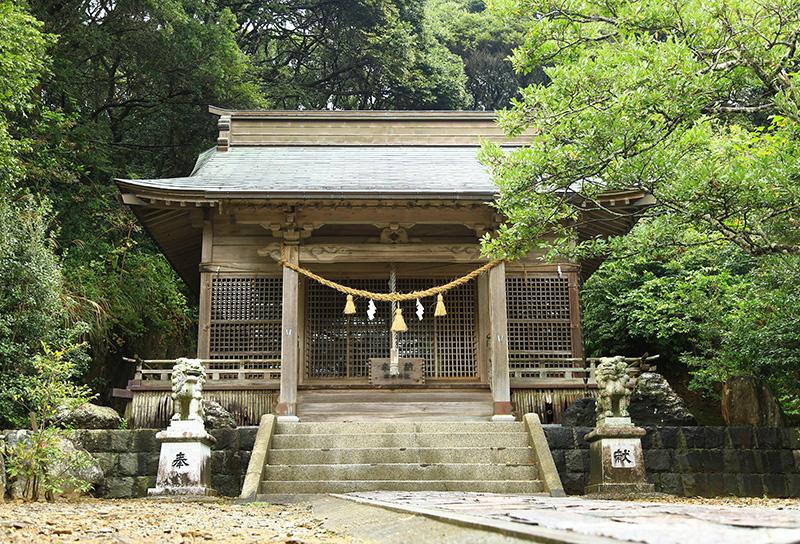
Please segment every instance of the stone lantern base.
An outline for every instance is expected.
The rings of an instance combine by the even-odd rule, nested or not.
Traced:
[[[156,434],[156,438],[161,444],[159,466],[155,488],[148,489],[148,496],[200,495],[205,496],[214,496],[217,492],[210,487],[211,447],[217,440],[205,431],[203,421],[180,420],[182,421],[171,421],[167,429]]]
[[[599,421],[597,427],[583,438],[590,443],[590,470],[589,483],[585,489],[585,494],[598,494],[610,496],[650,493],[654,492],[654,485],[647,483],[641,439],[646,433],[645,429],[633,425],[629,417],[609,417]]]

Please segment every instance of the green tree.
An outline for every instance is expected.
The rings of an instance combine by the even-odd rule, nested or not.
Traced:
[[[279,109],[460,109],[468,104],[463,67],[460,59],[440,43],[426,23],[423,0],[349,0],[343,1],[317,0],[299,2],[282,0],[270,2],[227,2],[238,21],[238,43],[254,62],[269,107]]]
[[[32,94],[47,66],[46,48],[52,41],[52,36],[42,33],[41,24],[21,6],[12,2],[0,2],[0,424],[7,425],[27,419],[27,413],[14,398],[34,372],[32,362],[42,349],[42,341],[59,346],[72,342],[82,329],[71,314],[74,305],[65,290],[60,262],[54,251],[54,242],[51,236],[51,213],[48,201],[23,189],[28,170],[26,158],[35,147],[35,141],[19,130],[20,120],[37,113]]]
[[[548,81],[527,87],[500,120],[509,133],[530,135],[528,145],[510,152],[486,144],[482,158],[492,169],[502,191],[497,206],[508,219],[496,238],[485,240],[485,251],[514,257],[555,232],[555,241],[543,244],[554,253],[576,257],[600,255],[611,258],[585,285],[587,343],[592,352],[638,350],[664,353],[668,362],[682,360],[693,368],[695,386],[705,387],[735,375],[751,375],[767,380],[783,395],[784,405],[796,410],[800,384],[797,368],[797,303],[789,285],[796,285],[800,242],[800,96],[798,92],[800,12],[795,1],[616,1],[612,2],[496,0],[495,16],[525,23],[525,42],[513,53],[514,66],[524,73],[543,65]],[[592,239],[575,245],[572,228],[580,225],[582,208],[601,208],[598,196],[605,191],[640,189],[655,195],[655,205],[621,220],[648,217],[629,238]]]
[[[498,209],[511,219],[498,238],[487,243],[487,249],[516,256],[559,223],[559,250],[568,251],[570,242],[568,223],[577,220],[577,209],[583,206],[599,206],[597,196],[607,190],[639,188],[654,194],[659,204],[648,213],[667,213],[677,222],[735,244],[752,256],[800,252],[797,212],[800,202],[799,166],[800,104],[796,88],[798,81],[800,11],[793,0],[688,2],[624,1],[601,3],[579,1],[553,2],[546,0],[524,2],[498,1],[498,16],[526,22],[526,42],[513,54],[516,68],[524,72],[544,65],[548,83],[529,86],[500,121],[510,133],[531,132],[530,145],[510,153],[488,145],[483,156],[502,188]],[[577,250],[603,250],[602,244],[588,243]]]
[[[425,7],[425,20],[433,35],[453,53],[459,56],[463,62],[467,89],[471,97],[469,108],[484,110],[493,110],[508,106],[521,87],[525,87],[535,82],[544,82],[544,75],[541,69],[535,69],[526,74],[516,72],[510,60],[513,49],[523,43],[524,27],[521,21],[505,21],[492,11],[488,11],[483,0],[427,0]]]
[[[130,369],[119,357],[135,353],[145,356],[184,355],[193,351],[193,309],[186,288],[128,210],[119,203],[113,177],[155,177],[187,174],[198,153],[210,145],[217,129],[206,108],[210,103],[244,108],[262,105],[248,60],[235,42],[235,17],[215,4],[190,0],[170,2],[127,0],[112,3],[75,0],[57,3],[33,0],[31,9],[49,32],[59,35],[51,49],[52,67],[41,82],[38,106],[18,128],[33,143],[26,159],[26,187],[52,201],[58,227],[58,248],[63,258],[65,285],[79,305],[75,310],[88,324],[93,364],[86,378],[98,390],[110,395],[110,384],[124,385]]]
[[[46,49],[53,39],[41,31],[41,23],[14,2],[3,0],[0,4],[0,188],[8,191],[21,176],[23,172],[18,156],[28,143],[21,140],[14,132],[12,125],[14,119],[27,114],[33,106],[29,96],[47,65]]]
[[[659,353],[665,366],[683,363],[693,374],[690,386],[703,392],[712,392],[718,383],[734,376],[752,376],[767,381],[779,395],[786,410],[797,413],[800,408],[800,316],[795,294],[800,272],[800,259],[796,256],[751,257],[729,241],[709,241],[709,236],[692,230],[673,228],[666,217],[643,221],[616,246],[609,259],[587,280],[582,291],[583,312],[587,353],[597,356],[612,353]]]

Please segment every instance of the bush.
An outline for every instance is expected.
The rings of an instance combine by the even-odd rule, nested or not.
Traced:
[[[48,232],[47,220],[49,209],[46,203],[38,202],[26,195],[4,190],[0,202],[0,426],[27,424],[28,413],[11,397],[18,393],[30,375],[36,371],[32,362],[41,351],[42,343],[53,345],[67,345],[74,341],[83,329],[83,325],[71,323],[69,312],[71,304],[64,292],[60,264],[53,250],[52,240]],[[71,350],[69,356],[78,370],[85,361],[80,350]]]
[[[63,446],[69,438],[70,429],[56,427],[56,416],[60,408],[73,409],[90,400],[92,396],[87,386],[74,384],[77,371],[75,360],[70,354],[81,350],[81,346],[70,346],[67,350],[53,351],[44,345],[43,353],[34,357],[32,361],[33,373],[20,379],[17,387],[12,394],[12,400],[21,406],[28,415],[30,431],[7,448],[6,461],[9,475],[25,482],[23,498],[37,500],[41,493],[49,500],[68,489],[83,492],[89,489],[89,483],[82,479],[80,473],[93,461],[87,452]]]

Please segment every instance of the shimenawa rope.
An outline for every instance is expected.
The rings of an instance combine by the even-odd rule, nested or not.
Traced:
[[[437,295],[464,284],[479,276],[503,262],[501,258],[487,263],[463,276],[442,285],[436,286],[425,290],[402,293],[393,292],[389,293],[378,293],[346,286],[327,279],[299,266],[284,260],[278,261],[281,265],[297,272],[328,287],[332,288],[347,295],[387,302],[397,302],[417,299]]]

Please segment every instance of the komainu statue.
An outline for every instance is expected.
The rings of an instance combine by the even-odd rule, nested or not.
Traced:
[[[206,376],[205,371],[199,359],[179,358],[173,368],[172,375],[172,393],[171,398],[173,399],[175,412],[172,418],[173,421],[187,420],[203,422],[202,391]]]
[[[596,414],[598,422],[607,417],[629,417],[628,409],[631,392],[628,386],[630,379],[628,364],[622,356],[601,358],[596,368],[595,375],[598,388],[598,397],[596,403]]]

